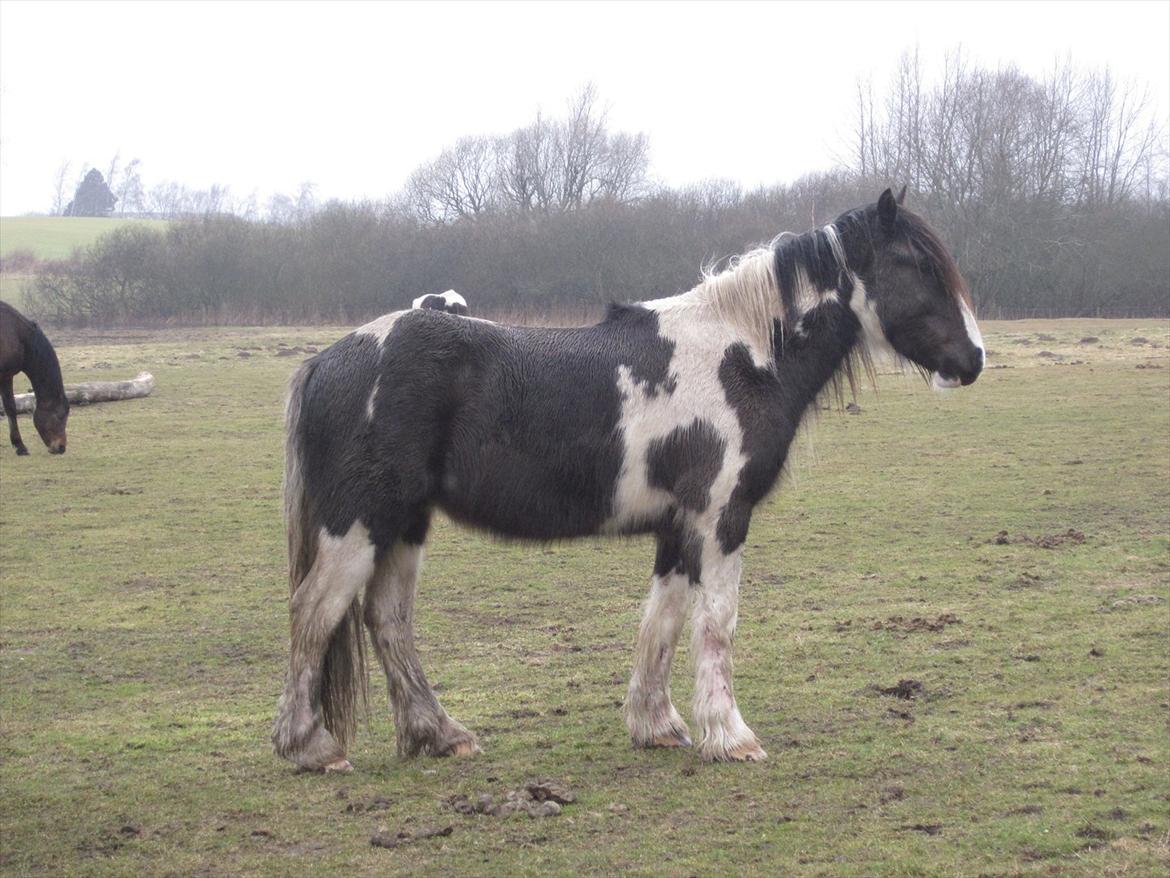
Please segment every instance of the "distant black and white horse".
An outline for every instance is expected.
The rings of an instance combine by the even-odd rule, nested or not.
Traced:
[[[638,636],[624,716],[636,747],[689,746],[689,728],[671,702],[668,678],[679,633],[690,610],[695,674],[693,712],[699,751],[706,760],[761,760],[766,752],[737,709],[732,687],[732,650],[743,549],[753,508],[775,485],[799,422],[817,395],[867,361],[868,352],[886,348],[932,374],[940,387],[971,384],[983,369],[984,351],[958,267],[931,230],[886,190],[876,204],[848,212],[829,225],[753,250],[683,294],[634,305],[614,305],[599,325],[566,329],[518,328],[421,309],[389,314],[364,325],[303,365],[292,380],[287,415],[286,509],[290,558],[291,662],[272,735],[276,751],[306,769],[349,770],[346,752],[365,685],[363,621],[387,678],[400,755],[463,755],[478,752],[475,736],[443,711],[425,677],[414,647],[411,617],[432,511],[498,535],[542,541],[596,534],[654,534],[658,539],[653,578]]]
[[[452,289],[440,294],[428,294],[415,298],[411,307],[415,309],[443,311],[464,317],[469,314],[467,302],[459,293]]]

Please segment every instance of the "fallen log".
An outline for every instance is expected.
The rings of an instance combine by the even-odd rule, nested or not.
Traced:
[[[140,372],[134,379],[123,381],[105,381],[89,382],[65,387],[66,396],[71,405],[81,405],[146,397],[153,391],[155,384],[154,376],[148,372]],[[15,394],[15,409],[18,414],[32,412],[35,406],[35,397],[33,393]]]

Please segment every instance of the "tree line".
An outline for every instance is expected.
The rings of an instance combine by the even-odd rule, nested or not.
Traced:
[[[801,231],[873,198],[886,185],[908,183],[908,203],[929,218],[954,250],[984,317],[1170,315],[1170,198],[1165,126],[1144,94],[1103,72],[1057,64],[1048,77],[1033,78],[1011,68],[987,70],[952,54],[939,77],[928,79],[915,53],[907,53],[884,90],[859,83],[852,146],[838,168],[790,183],[749,190],[718,179],[677,190],[652,184],[646,135],[612,131],[592,87],[576,95],[561,118],[543,117],[506,135],[465,137],[413,172],[400,193],[381,203],[304,203],[277,216],[250,219],[211,210],[160,231],[126,227],[111,233],[72,259],[45,267],[29,296],[43,316],[78,322],[149,320],[353,322],[407,304],[420,293],[457,288],[479,313],[597,312],[605,302],[666,296],[694,285],[701,266],[742,251],[786,229]]]

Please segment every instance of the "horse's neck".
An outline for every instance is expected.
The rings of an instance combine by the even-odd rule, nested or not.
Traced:
[[[786,413],[791,420],[798,420],[810,404],[829,386],[846,378],[851,382],[861,349],[859,328],[855,317],[844,302],[825,302],[804,315],[790,328],[776,327],[775,359],[777,376],[784,390]]]
[[[33,326],[30,331],[30,337],[25,346],[25,367],[23,371],[28,378],[37,401],[61,399],[64,395],[64,388],[62,375],[58,359],[51,345],[38,328]]]

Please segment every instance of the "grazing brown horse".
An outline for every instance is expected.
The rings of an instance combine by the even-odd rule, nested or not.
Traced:
[[[60,365],[55,351],[40,328],[6,303],[0,301],[0,396],[9,424],[11,442],[19,456],[29,453],[22,440],[18,426],[12,379],[19,372],[24,372],[32,385],[36,403],[33,419],[34,426],[51,453],[60,454],[66,450],[66,424],[69,412],[69,404],[65,394]]]

